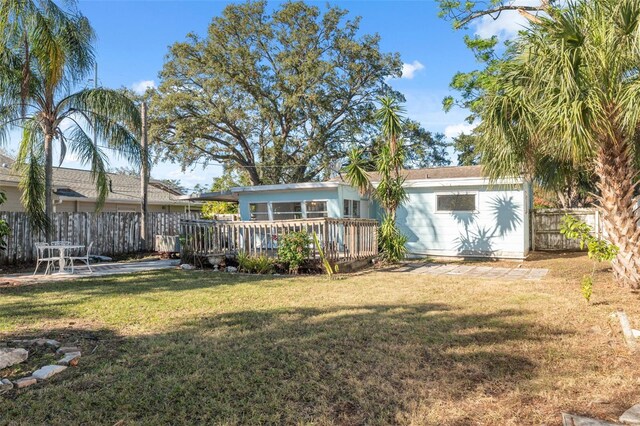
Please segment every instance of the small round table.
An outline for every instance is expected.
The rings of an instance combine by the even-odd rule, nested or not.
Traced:
[[[47,247],[51,250],[58,250],[59,254],[59,271],[55,274],[62,274],[66,273],[65,268],[66,266],[67,250],[83,249],[86,247],[83,245],[51,245]]]

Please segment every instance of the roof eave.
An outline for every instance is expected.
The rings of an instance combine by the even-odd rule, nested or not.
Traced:
[[[467,186],[490,185],[488,186],[511,185],[519,185],[525,183],[525,180],[521,177],[503,178],[494,180],[484,177],[468,177],[466,178],[452,178],[430,179],[426,179],[406,180],[403,186],[408,187],[444,187]],[[377,181],[374,186],[378,183]]]
[[[178,198],[180,199],[192,202],[195,201],[207,202],[205,201],[219,201],[239,203],[238,193],[235,193],[230,190],[226,190],[224,191],[212,192],[196,194],[192,195],[186,195]]]

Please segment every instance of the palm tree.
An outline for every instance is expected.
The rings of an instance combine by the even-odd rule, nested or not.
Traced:
[[[95,65],[92,45],[95,35],[87,19],[74,9],[68,12],[60,9],[50,0],[11,0],[0,6],[0,29],[7,29],[2,37],[4,48],[0,53],[0,135],[5,141],[10,131],[18,128],[23,131],[16,164],[21,173],[22,201],[33,223],[41,229],[48,230],[53,207],[52,198],[53,147],[58,144],[61,164],[68,151],[74,153],[83,164],[90,166],[98,193],[98,209],[102,206],[108,194],[107,159],[104,148],[111,148],[134,164],[140,164],[140,148],[136,137],[140,129],[140,116],[135,104],[122,93],[104,88],[88,89],[73,92],[74,87],[85,80]],[[99,140],[93,140],[89,135],[92,130]]]
[[[376,168],[380,176],[377,186],[373,187],[367,167],[369,163],[366,159],[363,151],[359,149],[349,151],[349,160],[345,170],[347,181],[363,193],[369,193],[378,201],[385,211],[379,233],[379,242],[383,256],[390,261],[396,261],[402,259],[406,254],[406,238],[398,229],[395,222],[397,209],[408,198],[403,186],[405,178],[401,176],[400,170],[404,162],[404,150],[400,138],[402,127],[404,108],[394,99],[387,97],[379,98],[380,106],[376,113],[376,117],[380,124],[382,133],[387,143],[383,146],[375,159]]]
[[[549,17],[539,17],[531,23],[531,29],[521,34],[506,54],[506,60],[496,78],[494,89],[486,97],[482,113],[479,147],[485,169],[493,177],[531,172],[538,159],[545,157],[556,162],[573,164],[577,168],[593,172],[596,177],[604,230],[608,239],[619,248],[619,254],[613,264],[614,276],[623,284],[636,288],[640,287],[640,229],[638,225],[636,189],[640,162],[640,3],[636,0],[581,0],[568,3],[565,9],[549,9]]]

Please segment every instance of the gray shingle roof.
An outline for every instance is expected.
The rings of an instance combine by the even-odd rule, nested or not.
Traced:
[[[55,192],[60,196],[91,200],[96,199],[98,195],[90,171],[60,167],[54,167],[53,174],[53,184]],[[109,173],[108,176],[111,182],[111,190],[106,201],[140,202],[140,177]],[[150,204],[186,204],[185,200],[179,200],[180,194],[162,185],[157,184],[152,181],[148,187],[148,200]],[[9,184],[13,186],[19,182],[19,176],[12,168],[14,160],[0,153],[0,186]]]
[[[480,178],[484,177],[482,170],[482,166],[478,165],[479,166],[451,166],[402,170],[401,173],[407,181],[417,180],[440,179],[474,178]],[[379,173],[375,172],[369,173],[371,181],[376,182],[380,179]],[[342,177],[330,179],[333,181],[343,181]]]

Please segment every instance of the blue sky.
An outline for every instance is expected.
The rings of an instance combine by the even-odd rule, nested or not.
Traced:
[[[391,80],[391,85],[405,94],[408,115],[421,123],[427,130],[444,133],[450,137],[469,127],[464,121],[465,111],[458,110],[445,114],[441,107],[442,98],[450,93],[449,83],[455,72],[472,70],[475,66],[473,57],[463,44],[463,32],[453,30],[450,23],[438,18],[436,1],[335,1],[330,3],[351,11],[349,17],[361,16],[361,33],[380,33],[382,51],[400,53],[405,66],[404,78]],[[89,19],[97,33],[96,53],[99,66],[99,80],[102,85],[113,88],[124,87],[140,89],[147,85],[157,84],[168,46],[184,39],[187,33],[192,32],[204,35],[212,18],[220,13],[229,2],[209,0],[191,1],[170,1],[80,0],[79,8]],[[207,184],[222,171],[220,167],[197,168],[183,172],[177,164],[166,163],[155,166],[152,172],[153,177],[179,179],[189,188],[197,184]],[[523,23],[517,14],[505,13],[496,21],[486,18],[475,24],[468,32],[487,36],[496,34],[503,39],[512,36]],[[81,167],[73,158],[68,158],[62,166]],[[112,159],[111,166],[125,165],[120,160]],[[327,5],[325,1],[312,2],[323,8]],[[14,152],[16,144],[14,140],[8,148]]]

